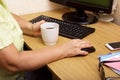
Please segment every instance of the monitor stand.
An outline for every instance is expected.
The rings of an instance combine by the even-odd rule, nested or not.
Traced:
[[[108,22],[110,22],[114,20],[113,16],[109,14],[104,14],[100,13],[99,16],[99,21]]]
[[[83,25],[96,23],[98,21],[97,17],[92,14],[85,13],[85,11],[81,9],[76,9],[76,11],[70,12],[63,14],[62,18],[65,22],[66,21],[79,24]]]

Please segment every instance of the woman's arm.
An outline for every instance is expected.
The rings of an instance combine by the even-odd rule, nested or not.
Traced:
[[[79,39],[76,39],[72,40],[64,44],[55,46],[50,46],[49,48],[49,46],[35,51],[29,50],[31,51],[24,51],[19,53],[13,44],[12,44],[9,46],[1,50],[0,51],[0,65],[6,69],[7,70],[11,72],[16,72],[21,71],[32,70],[37,69],[51,62],[67,57],[69,57],[77,55],[87,55],[88,53],[84,51],[81,50],[81,49],[86,47],[90,47],[92,45],[89,42],[80,40]]]
[[[28,35],[35,36],[39,36],[40,34],[40,25],[46,21],[43,20],[41,21],[33,24],[28,21],[27,21],[19,16],[15,14],[12,13],[13,16],[16,20],[20,26],[23,31],[23,33]]]

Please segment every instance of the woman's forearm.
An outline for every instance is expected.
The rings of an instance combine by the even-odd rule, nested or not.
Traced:
[[[0,57],[2,61],[0,62],[4,68],[10,72],[14,73],[15,72],[21,71],[34,70],[39,68],[51,62],[55,61],[59,59],[64,58],[64,55],[62,54],[62,50],[58,50],[60,49],[60,45],[59,48],[56,46],[52,47],[48,47],[40,49],[41,50],[31,51],[32,50],[28,51],[24,51],[19,53],[14,46],[15,45],[10,45],[10,46],[6,48],[1,51],[0,50],[1,54]],[[6,50],[10,50],[10,52],[6,52]]]
[[[33,24],[28,21],[27,21],[19,16],[15,14],[12,13],[13,16],[20,26],[24,34],[25,34],[29,35],[34,36]]]

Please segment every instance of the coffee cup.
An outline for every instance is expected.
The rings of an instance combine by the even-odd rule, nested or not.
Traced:
[[[59,24],[54,22],[46,22],[40,25],[41,31],[41,33],[42,39],[45,45],[55,45],[57,43],[59,34]]]

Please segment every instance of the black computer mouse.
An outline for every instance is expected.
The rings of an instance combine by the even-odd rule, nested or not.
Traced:
[[[93,47],[82,48],[81,50],[87,51],[89,53],[95,52],[95,48],[92,46]]]

